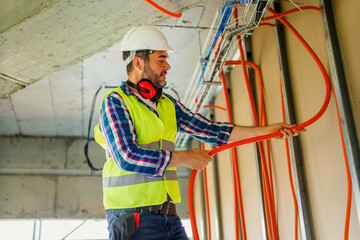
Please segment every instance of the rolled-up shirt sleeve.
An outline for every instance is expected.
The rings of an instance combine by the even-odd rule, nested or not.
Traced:
[[[172,98],[175,105],[176,112],[178,124],[178,131],[190,134],[199,140],[213,145],[220,146],[226,144],[235,124],[224,122],[214,122],[209,120],[200,114],[192,112],[179,102]]]
[[[153,177],[163,176],[166,168],[169,163],[172,154],[170,151],[145,149],[138,146],[136,131],[133,125],[130,114],[122,97],[118,93],[113,92],[104,99],[100,112],[100,130],[102,133],[109,149],[111,155],[118,167],[127,171],[142,173],[148,176]]]

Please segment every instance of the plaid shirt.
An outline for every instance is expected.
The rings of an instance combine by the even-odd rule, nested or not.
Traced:
[[[106,97],[102,104],[100,112],[100,130],[104,137],[112,157],[118,166],[123,170],[142,173],[148,176],[153,177],[163,176],[166,168],[171,160],[172,152],[163,150],[151,150],[138,147],[136,131],[132,122],[130,114],[122,97],[118,93],[114,92]],[[226,144],[234,125],[229,123],[212,122],[203,117],[202,115],[193,113],[183,105],[170,96],[166,94],[173,102],[175,107],[178,131],[187,133],[192,135],[199,140],[214,145],[220,146]],[[126,95],[134,94],[124,81],[120,87]],[[147,105],[150,110],[158,116],[158,112]],[[145,104],[142,100],[135,95],[141,103]]]

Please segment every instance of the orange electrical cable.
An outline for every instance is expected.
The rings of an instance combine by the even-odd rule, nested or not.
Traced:
[[[206,166],[203,171],[204,190],[205,199],[206,213],[207,221],[207,225],[208,239],[211,240],[211,227],[210,214],[209,199],[208,192],[207,177]],[[205,150],[205,146],[204,142],[201,142],[201,149],[204,150]]]
[[[342,129],[341,120],[338,107],[336,95],[334,94],[337,112],[337,115],[340,132],[343,152],[347,177],[347,202],[346,213],[344,231],[344,240],[348,240],[349,225],[350,221],[352,194],[352,186],[351,177],[348,160],[346,152],[346,148]]]
[[[260,22],[259,27],[261,26],[265,26],[274,27],[274,25],[269,23],[261,23]]]
[[[290,23],[288,23],[285,19],[279,18],[291,31],[295,36],[302,44],[312,57],[316,63],[320,70],[324,80],[326,93],[325,96],[324,101],[319,111],[312,117],[306,121],[300,124],[293,128],[300,130],[312,124],[322,116],[326,109],[328,105],[330,100],[331,92],[330,80],[325,69],[323,65],[315,53],[307,43],[293,27]],[[279,132],[275,132],[277,133],[273,133],[260,136],[241,140],[224,145],[210,151],[209,154],[211,156],[221,151],[241,145],[255,142],[273,138],[281,137],[283,135]],[[273,10],[269,9],[275,14],[277,13]]]
[[[260,68],[254,63],[253,62],[245,61],[245,64],[255,70],[257,76],[259,89],[260,101],[260,120],[261,118],[260,126],[264,126],[267,125],[265,107],[263,95],[263,84],[261,72]],[[270,187],[273,192],[273,184],[272,179],[273,179],[272,175],[272,171],[270,159],[270,151],[269,142],[270,141],[266,140],[267,152],[267,156],[269,168],[270,178]],[[240,65],[242,64],[240,60],[229,60],[224,63],[225,66],[232,65]]]
[[[295,36],[301,43],[313,58],[320,70],[324,80],[326,93],[325,96],[324,101],[319,111],[312,117],[306,121],[296,126],[291,129],[296,129],[300,130],[312,124],[316,121],[322,116],[326,109],[329,103],[331,94],[331,89],[330,80],[324,67],[320,60],[312,49],[296,30],[294,29],[292,25],[282,18],[278,18]],[[241,140],[223,145],[217,148],[210,151],[208,156],[212,156],[222,151],[242,145],[255,142],[262,141],[273,138],[277,138],[282,136],[281,132],[273,133],[255,137]],[[188,192],[189,206],[189,213],[193,230],[195,240],[199,239],[196,225],[194,209],[193,196],[194,184],[195,178],[197,171],[193,170],[190,176]],[[269,9],[272,14],[276,14],[275,10]]]
[[[174,13],[167,10],[161,7],[155,3],[151,0],[144,0],[148,3],[160,11],[168,15],[176,18],[180,18],[182,15],[182,13]]]
[[[189,216],[191,221],[191,225],[193,234],[194,240],[199,240],[199,236],[197,228],[196,220],[195,216],[194,201],[193,192],[194,194],[194,184],[197,172],[197,170],[192,170],[191,174],[190,175],[188,189],[188,198]]]
[[[211,105],[206,105],[202,107],[205,108],[214,108],[219,109],[225,111],[226,111],[226,108],[220,107],[221,106]]]
[[[263,94],[263,85],[261,73],[260,68],[255,64],[253,62],[245,61],[245,65],[249,66],[254,69],[257,75],[258,83],[259,87],[260,103],[260,112],[263,113],[262,117],[261,117],[265,125],[266,124],[266,116],[264,103]],[[272,173],[270,151],[269,141],[267,140],[266,139],[267,152],[267,156],[269,168],[270,176],[270,190],[272,197],[273,195],[273,190]],[[243,63],[239,60],[229,60],[224,63],[225,66],[232,65],[239,65]],[[268,213],[265,213],[266,221],[270,223],[269,215]],[[268,202],[266,198],[264,199],[265,203],[265,206],[267,206]],[[270,233],[271,231],[268,224],[268,232]]]
[[[274,239],[277,240],[278,238],[275,209],[274,205],[273,194],[269,181],[269,175],[263,147],[262,143],[258,142],[261,159],[261,165],[265,192],[265,196],[267,203],[265,206],[265,211],[269,210],[270,222],[271,231],[268,229],[268,233],[270,240]],[[245,82],[250,102],[253,117],[254,125],[259,127],[259,123],[253,94],[251,89],[250,82],[247,72],[245,64],[241,64],[242,68]],[[238,45],[240,53],[240,58],[242,62],[245,62],[245,58],[240,36],[237,36],[238,41]],[[237,9],[234,9],[234,15],[236,22],[238,17],[237,13]]]
[[[271,189],[273,190],[273,180],[271,163],[270,144],[269,140],[266,140],[267,156],[269,168],[270,178]],[[265,106],[263,106],[264,102],[262,101],[262,102],[260,105],[260,126],[265,126],[267,125],[266,116]],[[265,23],[264,22],[259,24],[259,27],[264,26],[275,27],[275,24]],[[260,91],[261,100],[264,100],[263,99],[262,87],[260,87],[260,82],[259,80],[259,85]],[[261,73],[260,76],[261,78]],[[261,82],[262,84],[262,79]],[[259,79],[259,75],[258,78]]]
[[[240,214],[242,232],[242,236],[244,240],[246,240],[247,239],[246,234],[246,230],[244,213],[242,199],[240,180],[240,176],[239,171],[237,153],[236,148],[232,148],[231,151],[232,156],[233,172],[234,183],[235,212],[237,212],[236,203],[237,201]],[[227,85],[225,80],[225,76],[223,72],[222,70],[220,73],[220,77],[223,85],[223,89],[225,98],[228,116],[229,123],[233,123],[233,121],[231,113],[232,112],[230,103],[229,96],[227,89]],[[236,239],[239,239],[239,232],[238,225],[239,227],[238,218],[238,214],[235,214],[235,223]]]
[[[216,59],[219,53],[221,44],[222,44],[224,34],[222,34],[219,42],[218,48],[216,50],[214,57]],[[219,39],[218,37],[217,41]]]
[[[263,173],[263,177],[265,192],[265,196],[267,199],[269,213],[270,219],[271,232],[269,232],[269,236],[273,236],[269,239],[278,239],[277,233],[276,220],[273,197],[272,196],[272,191],[270,186],[268,170],[263,147],[262,143],[258,143],[261,159],[261,166]],[[247,91],[249,96],[250,104],[252,110],[253,120],[255,126],[259,126],[258,118],[257,114],[253,95],[251,89],[249,77],[248,77],[246,68],[246,64],[241,64],[245,80]],[[243,62],[245,62],[245,58],[243,50],[241,44],[241,40],[242,39],[238,38],[238,42],[240,53],[240,57]]]
[[[295,221],[294,219],[295,225],[295,240],[298,240],[298,208],[296,195],[293,182],[292,175],[290,159],[290,156],[289,143],[288,139],[285,139],[285,144],[287,163],[288,169],[288,173],[290,185],[291,190],[293,199],[294,207],[294,215]],[[280,81],[280,91],[281,97],[282,115],[283,121],[286,122],[285,108],[284,104],[283,93],[281,83],[281,78]]]
[[[267,21],[276,19],[282,17],[283,17],[290,14],[301,11],[302,10],[312,10],[319,11],[320,13],[321,9],[321,8],[313,6],[307,6],[303,7],[297,8],[290,10],[277,14],[273,14],[275,15],[267,17],[262,21]]]
[[[288,21],[280,17],[279,19],[295,36],[301,43],[309,53],[312,57],[318,66],[325,80],[326,88],[326,94],[324,102],[321,108],[317,113],[317,114],[305,122],[302,123],[295,127],[296,129],[300,130],[308,126],[318,120],[325,111],[329,103],[331,94],[330,95],[331,89],[330,80],[328,75],[323,65],[318,57],[311,47],[308,44]],[[278,13],[272,9],[268,10],[274,15]]]
[[[337,111],[337,113],[339,125],[341,137],[343,151],[344,157],[347,176],[347,181],[348,189],[346,213],[344,232],[344,239],[348,239],[348,234],[350,217],[351,207],[351,198],[352,192],[351,177],[346,152],[346,148],[343,135],[340,116],[336,99],[336,95],[334,94]],[[281,17],[292,13],[300,11],[299,9],[294,9],[278,14],[276,14],[275,11],[270,11],[273,15],[273,16],[265,18],[264,21],[266,21]],[[306,6],[308,7],[301,7],[301,10],[312,10],[321,11],[321,8],[310,6]],[[286,20],[283,19],[282,23],[286,25]],[[297,228],[297,223],[296,226]]]

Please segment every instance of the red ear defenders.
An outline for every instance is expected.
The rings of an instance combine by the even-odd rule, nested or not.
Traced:
[[[136,89],[137,89],[141,96],[147,99],[149,99],[153,102],[157,102],[161,99],[163,91],[163,89],[161,88],[156,88],[152,82],[150,80],[146,79],[143,79],[139,81],[137,85],[136,85],[129,80],[126,81],[127,84],[132,87]]]

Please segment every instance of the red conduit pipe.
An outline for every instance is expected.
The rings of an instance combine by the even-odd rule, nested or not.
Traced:
[[[179,14],[171,12],[161,7],[152,1],[150,0],[144,0],[148,3],[160,11],[168,15],[176,18],[180,18],[182,15],[182,13],[179,13]]]
[[[261,72],[260,68],[254,63],[253,62],[245,61],[245,64],[255,70],[257,76],[259,89],[260,101],[260,117],[261,121],[260,126],[264,126],[267,125],[265,107],[263,95],[263,84]],[[270,185],[272,190],[273,188],[272,175],[272,171],[270,159],[271,159],[270,155],[270,151],[269,140],[266,140],[267,154],[270,176]],[[223,64],[226,66],[233,65],[240,65],[243,63],[239,60],[229,60],[231,61],[227,61]]]
[[[238,230],[239,223],[236,201],[238,204],[240,215],[242,232],[242,236],[244,240],[246,240],[247,239],[246,234],[246,230],[244,213],[242,199],[240,180],[240,177],[238,164],[238,160],[236,148],[232,148],[231,151],[233,168],[234,188],[234,196],[235,202],[234,200],[235,214],[234,213],[235,223],[236,239],[239,239],[239,228]],[[220,72],[220,77],[223,85],[223,89],[226,103],[229,123],[233,123],[232,114],[231,116],[232,111],[231,107],[228,93],[227,89],[227,85],[225,80],[225,76],[223,71]]]
[[[243,230],[242,238],[246,240],[246,236],[245,221],[244,217],[242,200],[240,180],[238,166],[238,162],[237,153],[236,149],[231,149],[232,163],[233,169],[234,195],[234,212],[235,238],[238,239],[240,238],[240,234],[238,226],[239,226],[239,213],[240,211],[241,226]],[[231,108],[225,78],[224,74],[221,70],[220,76],[223,86],[224,95],[228,112],[228,119],[230,123],[233,123],[231,112]],[[215,53],[214,58],[217,58],[224,35],[223,33],[221,36],[219,36],[216,42],[219,41],[219,43]]]
[[[296,37],[302,44],[313,58],[320,70],[324,79],[325,86],[326,92],[325,98],[323,104],[320,109],[313,117],[306,121],[292,128],[300,130],[312,124],[316,121],[322,116],[326,109],[329,103],[330,99],[331,91],[330,80],[324,67],[319,59],[315,53],[311,48],[306,42],[297,32],[292,26],[292,25],[285,20],[280,18],[282,22],[287,26]],[[222,151],[242,145],[252,143],[269,139],[281,137],[282,136],[281,132],[277,132],[264,135],[246,139],[241,140],[226,144],[214,149],[209,152],[209,156],[212,156]],[[195,177],[197,172],[196,170],[193,170],[190,176],[188,192],[189,208],[189,214],[191,219],[192,219],[191,223],[193,230],[197,234],[194,234],[194,239],[197,240],[199,239],[196,225],[194,210],[193,199],[193,193]],[[274,15],[276,12],[271,9]],[[284,23],[285,21],[287,24]]]
[[[270,144],[269,140],[266,140],[267,156],[269,168],[270,178],[271,189],[273,190],[273,183],[272,168],[270,150]],[[267,125],[266,116],[265,106],[263,105],[260,105],[260,126],[265,126]],[[260,23],[259,26],[268,26],[273,28],[274,26],[274,24],[266,23]],[[263,100],[262,86],[260,88],[260,82],[259,80],[259,85],[261,100]],[[261,79],[261,83],[262,85],[262,80]],[[263,104],[263,102],[261,103]],[[261,74],[260,75],[261,77]]]
[[[219,109],[225,111],[226,111],[226,108],[220,107],[221,106],[211,105],[206,105],[202,107],[205,108],[214,108]]]
[[[270,184],[269,179],[267,164],[265,159],[265,155],[262,143],[260,141],[258,144],[261,157],[261,165],[263,177],[265,192],[265,196],[267,203],[268,209],[268,213],[270,217],[270,221],[271,231],[269,231],[270,240],[273,239],[278,239],[277,235],[276,218],[273,199],[272,192]],[[247,74],[246,65],[242,64],[242,68],[249,97],[254,123],[255,126],[259,126],[259,123],[257,114],[253,95],[251,90],[250,81]],[[238,36],[238,41],[240,53],[240,57],[243,62],[245,62],[245,58],[243,50],[241,44],[241,40]]]
[[[290,156],[289,143],[288,139],[285,139],[286,156],[287,160],[288,173],[291,191],[293,200],[294,208],[294,215],[295,221],[294,219],[295,229],[295,240],[298,240],[298,209],[297,200],[294,187],[292,176],[291,165],[290,160]],[[281,98],[282,114],[282,118],[285,123],[286,121],[285,108],[284,103],[282,87],[281,82],[281,78],[280,80],[280,88]]]
[[[199,236],[197,226],[195,215],[194,203],[194,199],[193,195],[194,191],[194,184],[197,172],[197,170],[192,170],[191,174],[190,175],[188,189],[188,199],[189,215],[191,222],[191,224],[193,235],[194,240],[199,240]]]
[[[307,6],[303,7],[297,8],[290,10],[286,11],[279,14],[275,14],[272,16],[267,17],[262,21],[267,21],[276,19],[282,17],[283,17],[290,14],[301,11],[302,10],[312,10],[319,11],[320,13],[321,9],[321,8],[313,6]]]
[[[342,145],[344,157],[347,176],[348,191],[347,200],[346,214],[344,232],[344,239],[346,240],[348,239],[349,221],[350,221],[351,203],[352,189],[350,172],[347,159],[346,150],[343,134],[342,130],[341,121],[339,114],[338,107],[336,99],[336,95],[334,95],[335,99],[338,117],[339,126],[340,130]],[[265,18],[264,21],[270,20],[276,18],[274,17],[279,18],[279,20],[291,30],[294,34],[299,39],[298,35],[301,37],[298,33],[296,34],[290,29],[288,25],[290,25],[292,29],[293,27],[284,19],[280,17],[299,11],[299,9],[294,9],[278,14],[273,10],[269,8],[270,12],[274,15],[271,17]],[[320,12],[321,8],[310,6],[306,7],[301,7],[302,10],[315,10]],[[308,50],[311,55],[315,54],[314,52],[313,54],[307,49],[309,48],[311,49],[307,44],[303,46]],[[322,69],[319,65],[320,60],[317,57],[317,60],[314,58],[320,68],[321,69]],[[326,72],[324,68],[323,70],[321,70],[324,77],[324,71]],[[326,101],[325,100],[323,107],[324,107]],[[320,110],[318,114],[321,112]],[[309,121],[311,122],[311,118]]]
[[[278,238],[275,210],[274,207],[273,192],[270,187],[268,170],[267,165],[265,158],[265,155],[262,143],[258,143],[261,157],[261,165],[263,177],[265,193],[265,198],[268,204],[266,204],[264,209],[267,211],[266,205],[268,206],[269,214],[270,215],[271,231],[268,230],[268,233],[270,240],[274,239],[277,240]],[[255,126],[259,126],[259,123],[253,96],[251,89],[250,82],[247,72],[245,64],[241,64],[242,68],[249,97],[254,123]],[[245,58],[241,42],[241,37],[239,35],[237,36],[240,55],[241,62],[245,62]],[[234,9],[234,16],[237,23],[237,9]]]
[[[323,104],[318,112],[312,117],[306,121],[292,128],[300,130],[312,124],[316,121],[322,116],[326,109],[329,103],[331,94],[331,90],[330,81],[326,71],[324,67],[319,59],[315,53],[307,43],[293,27],[293,26],[284,19],[280,18],[280,19],[291,31],[295,36],[302,44],[312,57],[316,63],[319,68],[324,79],[325,86],[326,92],[325,98]],[[224,145],[210,151],[209,154],[211,156],[224,150],[235,147],[240,145],[267,140],[265,139],[277,138],[282,136],[281,132],[272,133],[260,136],[241,140]],[[276,14],[275,10],[269,9],[274,14]]]
[[[351,210],[352,192],[352,186],[351,177],[348,160],[346,152],[346,148],[342,129],[341,120],[340,116],[337,102],[336,95],[334,94],[337,112],[338,121],[341,138],[343,152],[347,177],[347,202],[346,213],[344,231],[344,240],[348,240],[348,236],[350,219]]]
[[[207,232],[208,240],[211,240],[211,229],[210,212],[209,202],[208,191],[207,179],[207,175],[206,166],[203,171],[204,190],[205,198],[206,211],[207,223]],[[204,150],[205,150],[205,146],[204,142],[201,142],[201,149]]]
[[[308,44],[296,30],[288,21],[280,17],[279,19],[295,36],[302,44],[309,53],[311,55],[318,66],[325,80],[326,94],[324,102],[321,108],[317,114],[308,120],[300,124],[295,127],[293,127],[299,130],[300,130],[310,125],[320,118],[325,111],[329,103],[331,94],[331,87],[329,77],[323,65],[318,57],[311,47]],[[277,12],[270,8],[269,10],[273,15],[277,14]]]
[[[261,26],[265,26],[274,27],[274,25],[269,23],[261,23],[260,22],[259,27]]]
[[[255,64],[253,62],[245,61],[245,65],[246,65],[254,69],[257,75],[258,83],[260,92],[259,94],[261,99],[260,100],[260,111],[262,114],[262,119],[265,125],[266,124],[266,116],[264,103],[263,96],[263,85],[261,72],[259,67]],[[272,171],[271,164],[270,151],[269,140],[266,140],[267,151],[267,155],[271,181],[270,182],[270,188],[272,196],[273,196],[273,190],[272,192],[273,187],[272,176]],[[227,61],[223,64],[226,66],[231,65],[239,65],[243,63],[239,60],[229,60],[231,61]],[[268,222],[270,222],[269,215],[266,209],[266,215],[265,215],[267,223]],[[268,203],[267,199],[263,199],[265,200],[265,207]],[[270,233],[271,231],[268,224],[268,232]]]
[[[224,35],[224,33],[220,36],[219,36],[216,42],[219,40],[219,44],[217,49],[216,50],[214,57],[216,59],[219,53],[221,44],[222,44],[223,39]],[[215,47],[216,43],[215,44],[213,47]],[[220,41],[219,39],[220,37]]]
[[[265,106],[264,102],[263,89],[262,79],[261,76],[258,80],[259,89],[260,101],[260,121],[259,126],[265,126],[267,125],[266,114]],[[269,174],[269,179],[271,195],[273,200],[271,201],[275,202],[274,199],[274,189],[272,169],[272,165],[270,151],[270,144],[269,140],[267,140],[265,141],[266,145],[266,150],[267,156],[266,154],[265,160],[267,159],[268,168]],[[259,144],[263,145],[263,142],[259,142]],[[275,206],[274,204],[274,208],[275,210]]]

